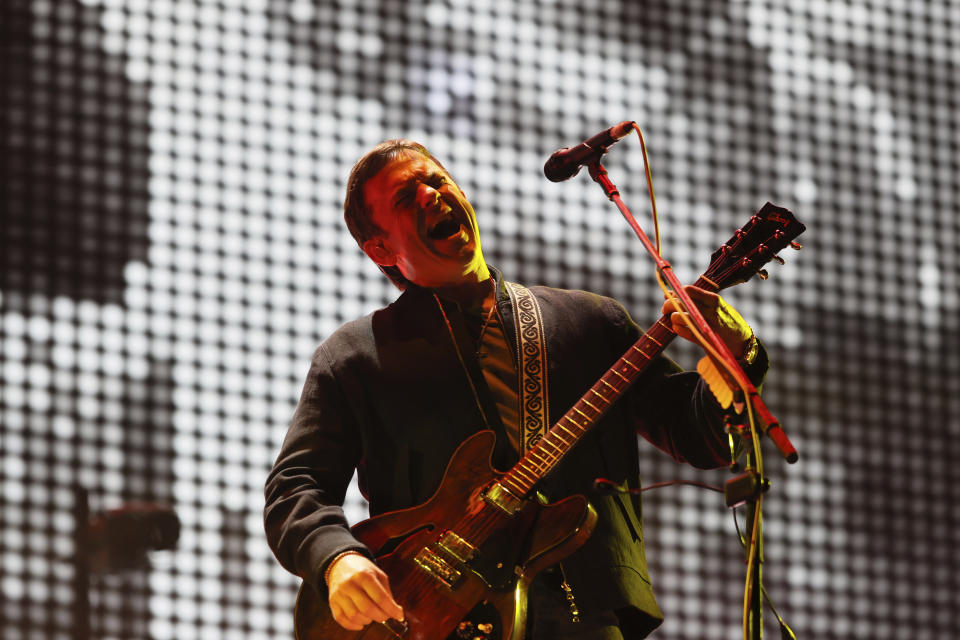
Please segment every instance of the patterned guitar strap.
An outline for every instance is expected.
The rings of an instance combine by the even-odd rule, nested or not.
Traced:
[[[515,322],[519,391],[519,438],[521,447],[520,456],[524,455],[540,441],[548,427],[549,410],[548,403],[547,357],[542,314],[537,300],[530,290],[519,284],[503,281],[511,300]],[[579,612],[571,589],[565,577],[562,566],[558,564],[561,572],[563,590],[570,609],[572,621],[579,622]]]
[[[547,431],[548,409],[547,358],[542,315],[538,302],[529,289],[521,285],[509,282],[504,282],[512,303],[515,322],[519,392],[520,392],[519,415],[519,438],[521,447],[520,454],[522,456],[537,444]]]

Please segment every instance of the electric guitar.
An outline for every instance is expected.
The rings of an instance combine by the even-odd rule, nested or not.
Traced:
[[[301,585],[295,608],[295,628],[297,640],[428,640],[459,639],[522,640],[525,631],[527,590],[538,572],[562,560],[586,542],[597,520],[596,512],[583,496],[575,495],[547,505],[534,489],[640,375],[644,368],[676,336],[663,316],[658,320],[552,427],[507,473],[500,473],[490,465],[496,437],[492,431],[481,431],[466,439],[455,452],[434,495],[421,505],[376,516],[352,526],[352,534],[375,554],[378,566],[388,575],[392,592],[405,613],[405,620],[371,624],[358,631],[345,630],[333,619],[326,601],[308,584]],[[782,261],[774,254],[788,245],[799,248],[792,240],[806,228],[787,210],[768,203],[711,256],[711,264],[695,285],[714,292],[750,279],[755,273],[766,279],[762,266],[771,260]]]

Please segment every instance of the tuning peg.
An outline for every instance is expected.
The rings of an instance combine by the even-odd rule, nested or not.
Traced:
[[[762,279],[760,280],[764,280],[768,279],[769,275],[767,271],[763,269],[762,269],[757,272],[757,275]]]
[[[771,257],[773,260],[782,265],[785,264],[785,260],[783,259],[779,256],[774,254]]]
[[[795,250],[800,250],[803,248],[801,244],[797,242],[793,241],[792,240],[789,244],[790,248],[794,249]]]

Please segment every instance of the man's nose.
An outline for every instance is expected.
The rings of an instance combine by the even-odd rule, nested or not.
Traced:
[[[429,185],[421,184],[418,189],[417,194],[417,203],[420,208],[425,209],[430,207],[439,201],[440,195],[438,191]]]

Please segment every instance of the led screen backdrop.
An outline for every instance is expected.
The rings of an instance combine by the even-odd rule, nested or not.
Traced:
[[[934,639],[955,636],[960,595],[960,186],[960,5],[948,2],[731,0],[726,2],[543,1],[71,0],[6,0],[2,7],[0,315],[0,637],[140,639],[287,638],[297,582],[275,563],[261,533],[262,483],[285,431],[314,347],[342,323],[387,303],[396,293],[356,247],[341,223],[342,192],[350,166],[369,147],[388,136],[418,138],[443,160],[475,203],[489,260],[514,280],[598,291],[621,299],[642,326],[655,321],[661,297],[640,244],[586,176],[560,184],[547,183],[540,170],[548,154],[622,120],[637,120],[648,138],[667,255],[684,281],[693,281],[718,245],[768,200],[789,208],[808,226],[801,253],[787,252],[767,282],[752,281],[727,294],[764,339],[775,362],[764,393],[800,451],[801,462],[788,468],[768,445],[766,460],[773,488],[766,503],[766,587],[800,638]],[[744,567],[731,516],[717,495],[690,486],[646,493],[647,553],[667,620],[658,637],[691,639],[738,637]],[[177,546],[119,571],[75,534],[76,521],[134,511],[165,504],[182,522]],[[649,220],[638,142],[630,137],[610,151],[606,164],[640,219]],[[680,477],[721,484],[728,473],[686,470],[641,442],[642,475],[647,484]],[[697,352],[673,346],[671,354],[690,367]],[[347,498],[352,519],[365,517],[355,490]]]

